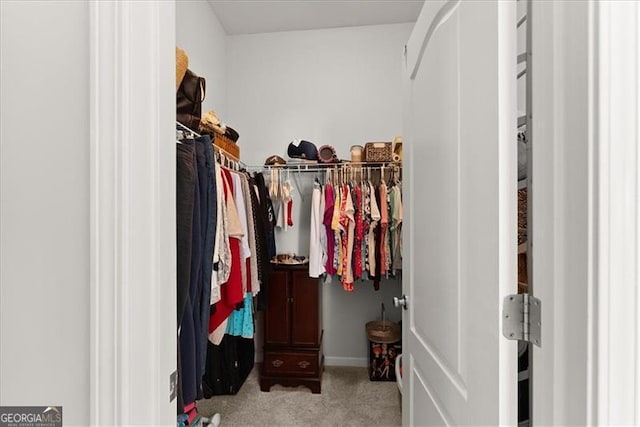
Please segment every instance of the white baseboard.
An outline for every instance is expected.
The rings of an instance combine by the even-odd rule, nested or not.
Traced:
[[[339,357],[325,356],[325,366],[339,366],[362,367],[368,367],[368,358],[350,357]]]

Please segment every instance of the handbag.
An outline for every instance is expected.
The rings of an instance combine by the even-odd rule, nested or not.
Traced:
[[[205,98],[206,86],[205,78],[198,76],[190,70],[187,70],[180,86],[178,89],[176,102],[177,106],[177,121],[191,129],[197,131],[200,126],[202,103]]]

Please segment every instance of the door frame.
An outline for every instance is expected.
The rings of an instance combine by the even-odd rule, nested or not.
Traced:
[[[568,19],[567,3],[534,1],[535,23],[547,21],[534,36],[533,70],[536,98],[532,111],[535,141],[544,141],[533,157],[554,167],[535,174],[533,208],[537,213],[534,247],[534,286],[536,295],[543,298],[543,348],[534,350],[535,367],[559,374],[555,382],[534,384],[534,413],[541,411],[553,425],[582,414],[585,424],[640,423],[640,392],[634,385],[640,383],[640,295],[637,289],[640,231],[638,132],[639,7],[629,14],[610,2],[579,3],[588,18],[588,31],[579,33],[584,59],[589,106],[584,123],[559,120],[571,109],[562,99],[571,99],[571,86],[564,88],[564,98],[550,90],[569,77],[565,66],[575,43],[564,25]],[[172,144],[175,99],[173,89],[175,30],[175,1],[152,1],[90,2],[91,173],[90,194],[91,273],[90,416],[92,425],[134,424],[175,425],[175,403],[169,403],[169,376],[175,369],[176,354],[175,323],[175,292],[158,290],[175,288],[175,159]],[[573,350],[585,359],[571,360],[565,352],[544,352],[546,342],[560,343],[567,326],[570,289],[553,288],[541,286],[561,283],[570,264],[567,255],[576,239],[565,227],[574,214],[585,217],[588,242],[585,258],[586,282],[569,284],[588,295],[583,309],[587,314],[585,341]],[[568,189],[566,166],[570,164],[562,136],[584,128],[588,122],[588,143],[572,147],[588,159],[580,173],[588,172],[584,184],[587,210],[574,212],[561,197]],[[562,384],[559,376],[568,363],[577,363],[589,386],[578,393]],[[619,215],[621,205],[628,214]]]
[[[595,284],[590,300],[593,319],[590,323],[591,327],[592,343],[589,349],[593,359],[591,385],[593,392],[590,403],[593,410],[587,422],[601,425],[640,424],[640,206],[640,5],[636,2],[617,2],[600,1],[590,5],[591,20],[597,29],[593,42],[594,55],[592,76],[594,105],[592,113],[594,141],[593,150],[593,257],[596,261],[592,273]]]
[[[556,2],[534,1],[532,7],[533,146],[532,201],[533,294],[542,300],[542,348],[533,348],[532,423],[542,425],[581,424],[640,424],[640,346],[638,274],[640,219],[638,169],[639,112],[638,63],[640,7],[634,2]]]
[[[175,2],[159,0],[137,1],[124,0],[116,2],[90,2],[90,63],[87,70],[90,74],[90,346],[90,425],[176,425],[176,405],[170,401],[170,375],[176,371],[176,305],[175,132],[173,123],[175,116],[174,70],[175,66]]]

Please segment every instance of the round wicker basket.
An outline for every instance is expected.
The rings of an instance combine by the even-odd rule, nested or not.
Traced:
[[[386,320],[384,321],[371,321],[366,323],[366,329],[369,340],[378,343],[394,343],[400,341],[402,334],[400,325],[394,322]]]

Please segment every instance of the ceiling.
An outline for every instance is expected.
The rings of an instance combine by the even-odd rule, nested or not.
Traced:
[[[425,0],[278,0],[208,0],[228,35],[250,34],[272,32],[385,24],[415,22]]]

